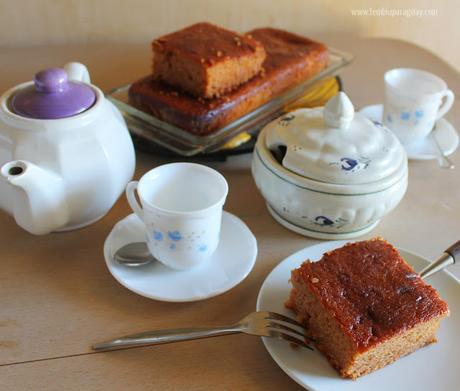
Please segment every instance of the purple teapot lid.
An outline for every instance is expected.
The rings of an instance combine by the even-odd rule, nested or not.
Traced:
[[[78,114],[86,110],[92,106],[96,100],[96,95],[93,89],[87,85],[73,82],[68,80],[68,76],[65,70],[61,68],[49,68],[37,73],[34,78],[34,86],[21,90],[12,96],[11,107],[14,113],[25,117],[37,119],[56,119],[68,117]]]

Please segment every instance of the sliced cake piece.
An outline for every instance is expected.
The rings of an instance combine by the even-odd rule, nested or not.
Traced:
[[[218,97],[240,85],[261,72],[266,53],[262,44],[249,36],[230,31],[209,23],[198,23],[189,27],[154,40],[152,44],[153,52],[153,77],[157,80],[161,80],[195,96],[206,98]]]
[[[355,379],[385,366],[425,345],[436,342],[435,333],[439,326],[439,322],[449,314],[448,306],[439,296],[435,289],[424,282],[405,261],[394,247],[383,239],[377,238],[370,240],[353,243],[327,253],[317,262],[306,261],[299,268],[292,271],[291,280],[293,287],[286,306],[295,312],[299,321],[307,326],[311,335],[316,341],[316,346],[327,358],[343,377]]]
[[[230,92],[218,98],[208,99],[196,98],[188,94],[181,93],[176,88],[157,80],[151,75],[143,78],[133,83],[129,90],[129,99],[131,104],[137,108],[152,115],[157,118],[195,135],[206,136],[214,133],[225,126],[293,87],[313,77],[320,72],[327,66],[329,59],[329,51],[324,44],[282,30],[271,28],[262,28],[253,30],[248,33],[265,47],[267,57],[263,65],[265,71]]]

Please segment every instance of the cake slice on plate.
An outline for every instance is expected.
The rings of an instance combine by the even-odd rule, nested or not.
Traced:
[[[296,313],[298,320],[307,326],[311,337],[315,339],[315,345],[327,358],[343,377],[355,379],[385,366],[425,345],[436,342],[435,334],[441,320],[449,314],[448,306],[439,296],[435,289],[424,282],[414,270],[405,261],[393,246],[381,238],[347,244],[343,247],[327,253],[317,262],[306,261],[299,268],[292,271],[291,280],[293,287],[286,305]]]

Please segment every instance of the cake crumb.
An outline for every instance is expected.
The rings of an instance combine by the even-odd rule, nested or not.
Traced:
[[[237,46],[241,46],[241,41],[239,37],[235,36],[234,39],[235,42]]]

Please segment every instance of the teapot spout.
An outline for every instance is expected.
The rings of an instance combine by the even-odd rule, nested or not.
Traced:
[[[37,235],[46,234],[65,226],[68,220],[68,211],[65,199],[65,193],[64,182],[60,176],[48,170],[42,168],[30,162],[21,160],[17,160],[6,163],[0,169],[1,176],[15,189],[13,214],[15,219],[19,226],[31,233]]]

